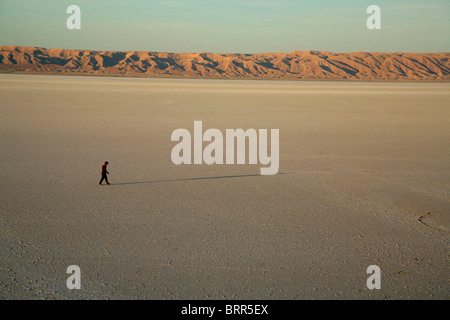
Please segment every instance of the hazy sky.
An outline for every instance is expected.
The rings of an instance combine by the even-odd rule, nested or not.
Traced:
[[[109,0],[0,0],[0,45],[16,45],[76,49],[162,51],[175,52],[235,52],[246,53],[269,52],[290,52],[296,50],[324,50],[336,52],[368,51],[387,52],[450,52],[450,0],[297,0]],[[381,30],[369,30],[366,26],[366,9],[371,3],[381,7]],[[67,15],[66,8],[74,3],[81,8],[81,30],[68,30],[66,26]]]

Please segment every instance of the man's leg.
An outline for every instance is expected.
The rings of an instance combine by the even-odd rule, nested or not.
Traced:
[[[105,180],[108,185],[109,185],[108,178],[107,179],[107,174],[105,174]]]
[[[104,179],[105,179],[105,175],[103,174],[102,173],[102,177],[99,183],[101,186]]]

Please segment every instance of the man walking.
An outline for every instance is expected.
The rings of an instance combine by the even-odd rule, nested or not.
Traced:
[[[108,174],[110,173],[107,171],[107,167],[108,163],[106,160],[102,166],[102,170],[101,173],[102,177],[99,183],[99,185],[102,185],[103,180],[105,180],[108,186],[110,183],[108,182],[107,175]]]

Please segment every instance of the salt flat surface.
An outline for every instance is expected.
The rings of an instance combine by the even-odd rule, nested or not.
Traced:
[[[150,79],[14,75],[0,74],[0,81],[0,298],[5,299],[416,299],[449,299],[448,265],[450,165],[450,82],[327,82]],[[193,131],[194,120],[202,120],[204,129],[280,129],[280,171],[276,176],[259,176],[260,165],[174,165],[171,160],[171,132],[179,127]],[[382,273],[381,291],[366,289],[368,265],[379,265]],[[69,291],[66,286],[68,265],[80,265],[82,289]],[[109,160],[110,186],[99,186],[100,165]]]

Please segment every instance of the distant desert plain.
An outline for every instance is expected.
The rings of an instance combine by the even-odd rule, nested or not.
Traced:
[[[308,68],[308,77],[350,79],[448,79],[448,54],[373,54],[335,55],[319,52],[261,55],[168,55],[138,52],[111,53],[14,47],[2,47],[0,57],[3,71],[88,73],[94,76],[0,74],[0,299],[448,299],[450,290],[448,256],[450,224],[449,214],[450,166],[450,83],[445,81],[408,82],[157,79],[126,77],[96,77],[104,73],[159,75],[172,74],[227,76],[234,77],[256,72],[269,76],[298,77]],[[260,176],[260,165],[175,165],[171,160],[171,132],[180,127],[192,131],[195,120],[202,120],[204,129],[279,129],[280,164],[278,175]],[[381,289],[368,290],[366,269],[373,264],[381,269]],[[67,288],[68,266],[79,265],[81,272],[81,290]],[[98,186],[102,162],[109,161],[110,185]]]

